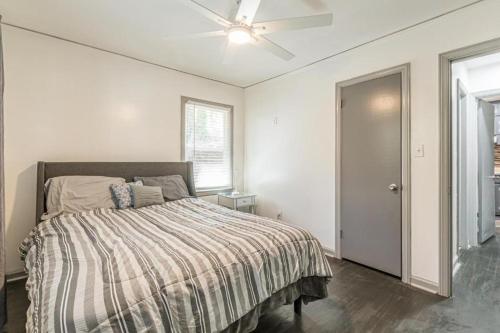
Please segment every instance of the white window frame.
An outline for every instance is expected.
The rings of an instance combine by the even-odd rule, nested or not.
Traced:
[[[234,187],[234,148],[233,121],[233,112],[234,108],[233,106],[215,102],[194,98],[191,97],[181,96],[181,160],[185,162],[185,120],[186,104],[189,102],[193,102],[226,109],[228,110],[230,119],[229,121],[230,131],[230,139],[231,143],[230,147],[230,152],[231,156],[230,161],[230,186],[225,186],[210,188],[196,189],[197,196],[201,196],[214,195],[220,192],[232,191]]]

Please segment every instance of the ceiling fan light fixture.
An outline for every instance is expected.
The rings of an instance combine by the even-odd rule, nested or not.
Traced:
[[[228,35],[229,41],[236,44],[245,44],[250,42],[254,40],[254,39],[250,30],[250,29],[243,27],[234,27],[229,30]]]

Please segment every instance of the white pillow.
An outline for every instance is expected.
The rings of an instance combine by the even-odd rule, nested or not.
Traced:
[[[125,184],[125,180],[121,178],[98,176],[62,176],[52,178],[47,181],[45,185],[46,189],[46,202],[47,212],[42,216],[41,220],[46,220],[61,214],[69,214],[92,210],[96,208],[115,208],[110,189],[110,185],[115,184]]]

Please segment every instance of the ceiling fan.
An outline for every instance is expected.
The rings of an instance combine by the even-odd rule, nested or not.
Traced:
[[[192,38],[215,37],[222,36],[227,37],[226,53],[230,52],[231,44],[245,44],[250,43],[267,51],[284,60],[288,61],[294,58],[294,54],[266,38],[265,35],[279,31],[305,29],[315,27],[330,26],[332,23],[333,15],[330,13],[326,14],[291,18],[272,21],[260,22],[254,22],[254,18],[260,5],[261,0],[236,0],[236,7],[232,16],[229,20],[201,4],[195,0],[183,0],[181,2],[224,28],[222,30],[206,32],[182,37],[180,38]],[[309,4],[312,0],[307,1]]]

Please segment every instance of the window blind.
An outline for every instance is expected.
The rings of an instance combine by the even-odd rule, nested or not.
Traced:
[[[226,107],[216,104],[204,103],[197,101],[187,100],[184,104],[184,159],[187,161],[193,161],[195,184],[197,191],[206,191],[219,189],[232,188],[232,111],[230,107]]]

